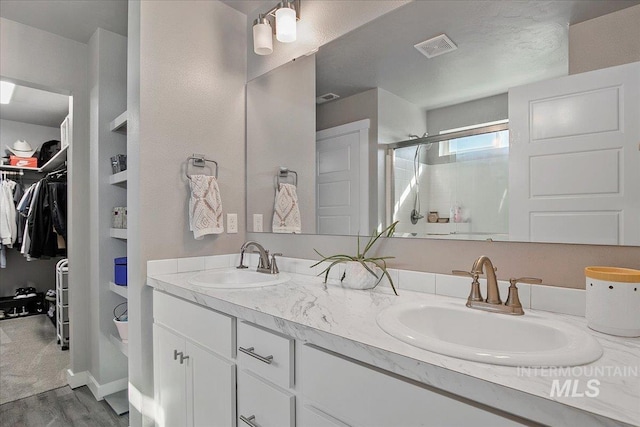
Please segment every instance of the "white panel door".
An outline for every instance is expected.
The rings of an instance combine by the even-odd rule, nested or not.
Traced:
[[[154,323],[153,328],[154,356],[154,382],[155,404],[157,405],[156,424],[159,427],[186,426],[187,421],[186,416],[186,371],[184,363],[180,365],[179,358],[174,357],[176,352],[185,352],[185,339],[174,334]]]
[[[349,235],[368,232],[368,138],[369,120],[364,120],[316,132],[316,214],[317,234],[330,234]]]
[[[640,62],[545,81],[511,89],[509,95],[510,142],[509,188],[510,202],[509,233],[512,240],[521,241],[640,245],[640,110]]]
[[[202,427],[231,427],[236,425],[235,365],[192,343],[187,340],[185,353],[190,357],[185,361],[187,365],[187,400],[189,407],[187,413],[187,426]]]

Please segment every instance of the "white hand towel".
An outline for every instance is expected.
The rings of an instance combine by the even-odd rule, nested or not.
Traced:
[[[301,221],[297,195],[295,186],[291,184],[280,184],[279,189],[276,193],[272,229],[274,233],[301,233]]]
[[[211,234],[220,234],[224,232],[223,221],[223,214],[220,193],[216,178],[212,176],[202,175],[192,175],[190,178],[191,195],[189,203],[189,213],[190,229],[194,234],[195,240],[202,240],[204,235]]]

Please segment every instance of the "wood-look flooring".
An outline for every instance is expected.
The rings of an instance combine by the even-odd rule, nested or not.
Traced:
[[[0,405],[0,427],[127,427],[129,423],[128,415],[119,416],[109,407],[105,401],[96,401],[89,389],[85,386],[73,390],[67,386]]]

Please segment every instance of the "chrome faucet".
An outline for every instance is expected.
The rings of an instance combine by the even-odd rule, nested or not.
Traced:
[[[279,272],[276,262],[276,256],[281,256],[281,253],[276,253],[272,255],[271,259],[269,259],[269,251],[265,249],[262,245],[255,241],[247,241],[242,245],[240,253],[240,260],[239,265],[235,268],[240,269],[244,269],[249,268],[244,265],[244,256],[246,251],[251,247],[253,247],[258,250],[259,256],[259,262],[256,271],[258,272],[270,274],[278,274]]]
[[[471,288],[471,292],[467,300],[466,306],[470,308],[499,313],[515,315],[523,315],[524,313],[518,294],[517,283],[522,283],[537,284],[542,283],[542,279],[525,277],[521,278],[511,278],[508,297],[504,305],[501,300],[495,271],[497,270],[487,256],[480,256],[474,263],[470,272],[454,270],[452,274],[469,276],[473,279]],[[482,297],[478,280],[483,271],[486,275],[487,281],[487,299]]]

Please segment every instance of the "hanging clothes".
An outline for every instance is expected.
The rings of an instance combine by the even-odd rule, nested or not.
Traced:
[[[65,250],[58,247],[56,231],[66,239],[66,172],[50,174],[39,182],[38,192],[33,196],[30,206],[27,224],[27,228],[30,241],[30,245],[27,253],[29,258],[49,258],[64,254]]]
[[[14,190],[17,184],[13,181],[9,180],[2,180],[0,188],[0,244],[11,248],[16,241],[17,233],[16,212],[13,200],[14,196]]]

